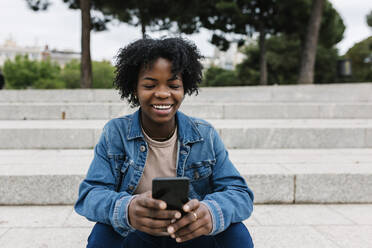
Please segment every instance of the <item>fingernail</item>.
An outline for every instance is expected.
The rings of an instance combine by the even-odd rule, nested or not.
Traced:
[[[185,212],[188,212],[190,209],[191,208],[187,205],[186,204],[183,208]]]
[[[159,205],[159,206],[161,209],[165,209],[166,208],[166,204],[163,202],[162,201]]]
[[[175,218],[178,219],[181,217],[181,213],[177,212],[175,214]]]
[[[172,224],[176,222],[176,219],[172,219],[171,222]]]
[[[169,226],[167,230],[169,234],[170,232],[170,234],[174,233],[174,228],[171,226]]]
[[[176,238],[176,242],[181,242],[181,239],[180,238]]]

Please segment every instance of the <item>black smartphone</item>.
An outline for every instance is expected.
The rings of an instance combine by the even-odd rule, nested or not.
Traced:
[[[162,178],[154,178],[152,181],[152,198],[163,200],[167,203],[167,209],[172,210],[179,210],[183,214],[182,206],[190,200],[188,200],[189,188],[189,178],[185,177],[166,177]]]

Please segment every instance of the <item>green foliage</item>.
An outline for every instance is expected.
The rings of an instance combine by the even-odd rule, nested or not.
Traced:
[[[60,68],[59,65],[48,60],[46,61],[35,61],[31,60],[26,56],[16,56],[15,61],[7,60],[4,65],[3,71],[6,82],[6,87],[12,89],[19,89],[32,88],[43,89],[80,88],[80,62],[76,60],[73,60],[66,64],[64,68]],[[93,64],[93,88],[113,88],[114,71],[116,69],[107,61],[98,62],[94,61]]]
[[[372,9],[366,17],[366,21],[368,25],[368,26],[372,27]]]
[[[93,75],[93,88],[113,88],[113,82],[115,75],[115,67],[111,65],[112,64],[108,61],[104,61],[100,62],[94,61],[92,65]]]
[[[237,76],[236,72],[235,71],[227,70],[217,67],[213,66],[206,70],[204,76],[204,80],[202,84],[202,86],[236,86],[241,85],[241,83]]]
[[[37,81],[41,78],[46,79],[55,79],[59,76],[60,69],[58,65],[48,60],[39,62],[37,61],[30,60],[27,55],[25,56],[17,55],[14,61],[8,60],[4,63],[4,74],[6,82],[8,88],[19,89],[23,89],[33,87]]]
[[[292,36],[278,35],[270,37],[267,41],[268,80],[269,84],[294,84],[297,80],[297,75],[299,68],[299,62],[301,50],[301,45],[300,40]],[[319,45],[317,49],[317,54],[315,68],[315,83],[331,83],[337,81],[337,61],[339,57],[335,48],[327,48],[321,45]],[[257,44],[250,44],[245,51],[247,58],[241,64],[237,66],[237,74],[240,80],[249,84],[259,84],[259,70],[258,66],[259,62],[259,50]]]
[[[66,88],[64,82],[58,79],[44,78],[40,78],[33,84],[33,88],[38,89],[61,89]]]
[[[66,88],[72,88],[70,89],[80,88],[80,62],[77,60],[73,60],[66,64],[65,65],[65,66],[61,72],[59,79],[65,83]]]
[[[345,55],[345,57],[351,60],[352,68],[352,76],[351,81],[360,82],[372,81],[372,35],[366,39],[356,44],[351,48],[348,51]]]

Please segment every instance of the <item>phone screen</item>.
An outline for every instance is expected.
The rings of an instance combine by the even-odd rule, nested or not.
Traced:
[[[167,209],[172,210],[180,210],[183,214],[182,207],[183,205],[188,202],[189,184],[189,178],[185,177],[169,177],[167,178],[154,178],[152,182],[152,198],[159,199],[165,201],[167,204]]]

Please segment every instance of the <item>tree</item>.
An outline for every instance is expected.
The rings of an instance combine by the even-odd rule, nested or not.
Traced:
[[[51,80],[56,80],[58,77],[60,72],[60,68],[57,63],[53,63],[49,60],[45,61],[38,61],[30,60],[27,55],[25,56],[17,55],[14,61],[8,60],[5,61],[3,71],[4,69],[4,75],[6,79],[7,84],[9,88],[18,89],[32,88],[36,85],[40,85],[47,80],[49,80],[49,85]]]
[[[206,70],[204,74],[204,78],[202,86],[236,86],[241,85],[241,83],[235,71],[228,70],[213,66]]]
[[[372,9],[366,17],[366,21],[369,27],[372,27]]]
[[[220,49],[225,50],[229,47],[229,43],[233,40],[227,38],[226,33],[230,33],[239,34],[245,36],[250,36],[255,32],[259,33],[260,58],[259,62],[260,66],[260,84],[267,84],[266,44],[265,43],[267,34],[275,34],[278,30],[275,20],[278,12],[276,0],[243,0],[239,1],[229,0],[223,0],[221,1],[216,1],[210,6],[202,8],[202,13],[205,9],[208,14],[201,14],[202,18],[200,19],[203,27],[214,31],[212,39],[212,43],[218,46]],[[238,43],[243,45],[242,39]]]
[[[90,34],[91,30],[98,31],[102,31],[106,29],[106,24],[113,19],[108,15],[103,15],[101,10],[95,6],[100,4],[100,0],[63,0],[69,7],[71,9],[80,9],[81,13],[82,20],[81,45],[81,73],[80,88],[92,88],[92,73],[90,49]],[[50,5],[50,0],[25,0],[30,8],[35,11],[43,10],[47,10]],[[97,14],[95,16],[91,16],[91,10],[96,10]],[[122,15],[123,21],[125,15]],[[106,3],[111,2],[109,1],[105,1]]]
[[[271,84],[295,84],[297,80],[297,74],[299,67],[299,62],[301,51],[301,41],[296,37],[282,34],[280,35],[272,36],[267,41],[268,78],[268,79]],[[315,66],[315,78],[317,83],[331,83],[337,81],[336,65],[339,58],[337,53],[337,49],[333,48],[328,48],[320,44],[317,48],[317,58]],[[241,82],[252,85],[259,84],[259,70],[258,66],[259,58],[259,49],[257,44],[254,43],[246,47],[245,53],[247,54],[247,58],[242,63],[237,66],[237,74]],[[285,63],[283,63],[283,58],[285,58]]]
[[[357,43],[351,48],[346,52],[345,57],[351,60],[352,70],[352,76],[351,80],[357,82],[372,82],[372,36],[371,36]]]
[[[303,51],[301,56],[300,69],[299,74],[298,83],[307,84],[312,84],[314,81],[314,69],[316,52],[321,21],[322,17],[322,13],[325,0],[314,0],[312,9],[311,14],[307,28],[307,32]]]

